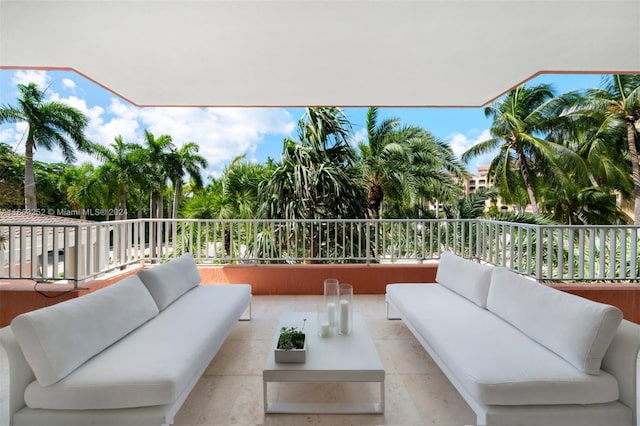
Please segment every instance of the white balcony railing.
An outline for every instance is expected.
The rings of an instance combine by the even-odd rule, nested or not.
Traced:
[[[201,263],[356,263],[419,262],[438,258],[443,251],[451,251],[464,257],[504,267],[543,281],[640,281],[640,244],[638,240],[639,226],[543,226],[482,220],[199,220],[137,219],[133,220],[79,224],[0,224],[0,279],[31,279],[41,281],[67,280],[76,284],[141,261],[159,262],[188,251]]]

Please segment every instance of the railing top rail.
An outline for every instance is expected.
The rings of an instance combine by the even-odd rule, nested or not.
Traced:
[[[515,226],[523,228],[544,229],[628,229],[635,229],[640,230],[640,225],[579,225],[557,224],[534,224],[487,219],[438,219],[426,218],[404,219],[369,219],[365,218],[357,219],[203,219],[181,218],[176,219],[168,218],[137,218],[133,219],[82,223],[30,222],[14,222],[0,223],[0,227],[62,227],[75,228],[129,224],[144,222],[183,223],[195,222],[242,223],[282,223],[286,222],[303,223],[424,223],[449,223],[456,222],[469,223],[471,222]]]
[[[256,222],[269,223],[296,222],[302,223],[306,222],[311,223],[316,223],[320,222],[333,223],[357,222],[362,223],[394,223],[401,222],[405,223],[426,222],[437,222],[441,223],[458,222],[476,222],[478,219],[433,219],[427,218],[405,219],[369,219],[365,218],[357,219],[203,219],[181,218],[176,219],[164,218],[144,218],[122,221],[118,221],[102,222],[105,223],[116,224],[128,222],[146,221],[149,222],[168,222],[172,223],[183,222],[216,222],[239,223],[252,223]]]
[[[37,223],[33,222],[20,223],[14,222],[8,223],[0,223],[0,227],[63,227],[76,228],[82,226],[93,225],[91,224],[76,224],[62,223],[40,222]]]
[[[479,222],[484,223],[491,224],[504,225],[517,226],[525,228],[538,228],[542,225],[535,224],[516,222],[488,219],[472,219]]]
[[[552,225],[539,225],[540,228],[545,229],[636,229],[640,230],[640,225],[579,225],[557,224]]]
[[[97,221],[77,223],[53,222],[0,222],[0,227],[67,227],[71,228],[104,226],[131,223],[137,223],[148,219],[142,219],[133,219],[113,221]],[[163,221],[168,219],[157,219]]]

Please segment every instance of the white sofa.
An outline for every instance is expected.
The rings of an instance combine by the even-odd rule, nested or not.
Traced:
[[[639,425],[640,325],[623,320],[620,309],[555,290],[500,267],[494,267],[463,259],[447,252],[442,254],[436,277],[437,283],[393,283],[386,287],[388,308],[401,318],[477,415],[477,423],[483,425],[581,425]]]
[[[78,298],[20,315],[13,320],[11,325],[0,330],[0,340],[9,360],[9,421],[12,426],[71,425],[168,425],[173,423],[173,418],[236,323],[250,306],[251,286],[247,284],[233,285],[199,285],[200,277],[192,255],[187,254],[163,264],[140,272],[108,287]]]

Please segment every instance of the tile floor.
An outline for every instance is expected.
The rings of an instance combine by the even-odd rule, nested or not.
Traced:
[[[175,426],[200,425],[298,425],[302,424],[323,425],[454,425],[474,424],[475,415],[402,322],[386,320],[384,295],[356,295],[354,305],[365,318],[386,371],[386,411],[384,415],[264,415],[263,410],[262,383],[262,369],[271,346],[274,333],[281,313],[287,311],[314,311],[322,296],[253,296],[252,321],[238,323],[176,417]],[[376,399],[378,392],[378,384],[321,385],[271,384],[269,391],[272,398],[293,397],[302,401],[322,395],[328,399],[346,393],[350,399]]]
[[[323,296],[253,296],[252,321],[238,323],[174,419],[176,426],[215,425],[434,425],[441,426],[475,424],[475,415],[466,403],[402,322],[386,319],[384,295],[356,295],[354,302],[355,307],[365,318],[386,371],[386,412],[382,414],[358,415],[299,415],[263,414],[262,369],[271,345],[280,314],[286,311],[313,311]],[[377,398],[379,388],[377,384],[269,384],[270,398],[294,398],[301,401],[322,397],[331,400],[342,397],[358,400],[368,400]],[[0,350],[0,425],[6,425],[6,359]]]

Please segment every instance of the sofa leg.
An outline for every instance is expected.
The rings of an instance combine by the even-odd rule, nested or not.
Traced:
[[[239,321],[251,321],[252,317],[252,313],[251,308],[252,306],[251,301],[248,306],[248,307],[243,314],[239,319]],[[249,316],[245,316],[246,313]]]
[[[390,312],[392,308],[391,306],[390,308],[390,303],[387,301],[385,301],[386,307],[386,316],[387,320],[401,320],[401,317],[399,316],[390,316]]]

